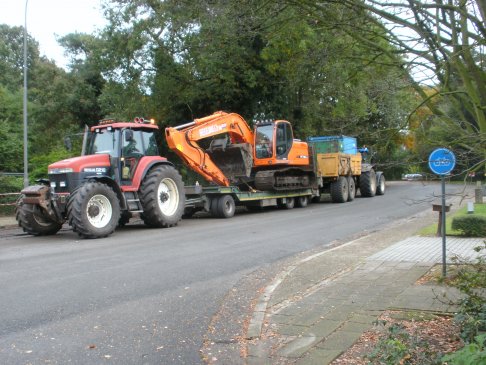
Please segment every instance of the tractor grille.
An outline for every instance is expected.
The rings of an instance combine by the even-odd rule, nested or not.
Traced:
[[[63,173],[61,174],[50,174],[49,177],[50,183],[52,190],[56,193],[66,193],[70,191],[70,187],[68,174],[69,175],[73,175],[71,174]]]
[[[76,173],[69,173],[49,174],[49,179],[51,187],[54,193],[69,193],[73,192],[78,185],[83,181],[87,174],[85,173],[80,173],[74,172]]]

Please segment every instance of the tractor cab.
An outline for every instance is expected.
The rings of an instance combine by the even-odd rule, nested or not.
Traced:
[[[128,123],[118,122],[111,120],[103,120],[98,126],[92,127],[86,143],[85,155],[109,155],[114,180],[120,181],[122,185],[130,184],[141,158],[148,156],[159,156],[158,151],[156,138],[157,126],[147,123],[142,119],[136,118],[136,123]]]

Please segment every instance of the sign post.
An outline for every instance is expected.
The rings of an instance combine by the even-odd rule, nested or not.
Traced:
[[[441,215],[442,223],[441,221],[442,247],[442,274],[444,278],[447,274],[446,267],[446,215],[445,192],[445,175],[449,174],[454,169],[456,161],[455,156],[451,151],[445,148],[438,148],[431,153],[429,157],[429,167],[433,173],[440,175],[441,179],[442,200]]]

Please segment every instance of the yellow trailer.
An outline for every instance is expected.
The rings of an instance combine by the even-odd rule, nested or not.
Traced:
[[[371,164],[363,160],[362,154],[358,151],[356,138],[344,136],[327,136],[323,137],[310,137],[308,141],[312,155],[319,190],[324,193],[330,193],[332,201],[340,203],[353,200],[359,188],[362,197],[371,197],[375,195],[383,195],[385,190],[385,182],[384,175],[380,172],[376,172]]]

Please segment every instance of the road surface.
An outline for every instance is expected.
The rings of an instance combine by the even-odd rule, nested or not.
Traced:
[[[385,195],[372,198],[359,198],[347,204],[319,203],[300,209],[242,213],[228,220],[205,217],[183,220],[178,227],[167,229],[149,229],[141,225],[128,225],[106,239],[82,240],[66,227],[54,237],[35,237],[24,235],[19,229],[0,230],[0,364],[197,364],[202,363],[200,350],[209,324],[222,305],[228,293],[238,292],[238,282],[257,270],[269,270],[280,262],[302,252],[321,248],[336,240],[345,240],[390,222],[431,208],[431,200],[440,194],[440,185],[417,182],[400,182],[390,184]],[[246,303],[258,296],[257,286],[243,293],[236,299]]]

